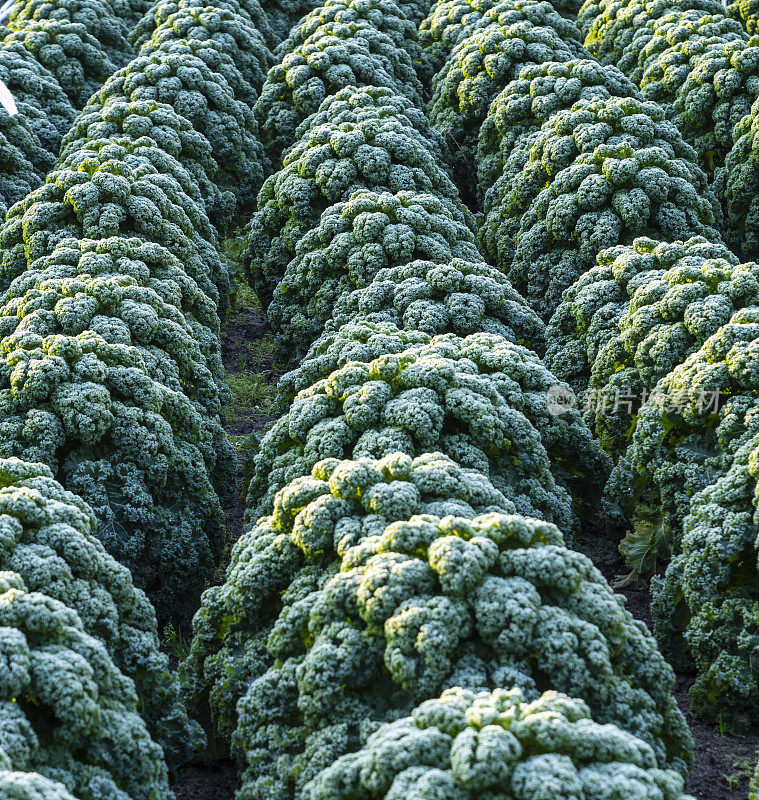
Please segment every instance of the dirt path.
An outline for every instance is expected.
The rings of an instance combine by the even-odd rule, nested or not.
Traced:
[[[245,506],[243,491],[244,465],[248,458],[251,434],[260,436],[273,417],[268,412],[277,376],[273,370],[270,351],[270,335],[264,315],[257,311],[244,306],[232,314],[222,336],[222,357],[233,397],[226,428],[235,445],[238,458],[237,500],[226,509],[226,522],[231,541],[235,541],[241,535]],[[177,800],[233,800],[239,784],[235,762],[223,761],[203,766],[191,766],[181,770],[173,790]],[[258,376],[251,380],[245,380],[245,375]],[[216,577],[219,581],[223,580],[223,572]]]

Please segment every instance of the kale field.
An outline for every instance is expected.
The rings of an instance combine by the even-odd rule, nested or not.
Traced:
[[[759,0],[142,0],[14,0],[0,10],[0,570],[0,800],[759,800]]]

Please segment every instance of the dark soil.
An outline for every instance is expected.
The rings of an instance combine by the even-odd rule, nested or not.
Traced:
[[[235,764],[230,761],[222,761],[204,766],[191,766],[180,771],[178,782],[172,787],[175,794],[176,800],[233,800],[235,793],[239,786]]]
[[[262,374],[268,382],[275,383],[278,376],[274,369],[271,356],[258,354],[250,345],[271,332],[264,314],[245,308],[233,312],[225,329],[221,336],[223,365],[228,374],[243,370]],[[227,425],[228,432],[236,436],[256,432],[261,433],[274,417],[263,413],[254,406],[248,406],[244,411]]]
[[[243,371],[261,374],[267,382],[273,385],[279,376],[273,367],[271,356],[256,352],[250,345],[271,332],[264,314],[245,308],[233,311],[222,335],[222,361],[227,374]],[[263,412],[257,405],[236,406],[234,417],[228,420],[226,427],[228,433],[235,437],[255,435],[261,436],[269,423],[274,420],[274,416]],[[236,541],[242,533],[242,523],[245,506],[243,484],[245,477],[245,465],[251,453],[245,450],[238,450],[238,475],[234,503],[227,508],[226,523],[230,543]]]
[[[693,675],[678,674],[676,678],[675,697],[689,724],[695,743],[695,763],[687,790],[698,800],[746,800],[750,774],[756,761],[759,744],[759,729],[750,731],[746,736],[721,735],[715,728],[700,722],[690,714],[689,690],[693,682]],[[268,382],[274,384],[279,376],[273,368],[271,359],[263,358],[250,345],[270,332],[264,315],[249,309],[241,309],[233,313],[222,337],[222,353],[225,369],[229,372],[239,372],[241,368],[262,374]],[[205,766],[192,766],[181,770],[174,788],[177,800],[232,800],[239,785],[235,765],[232,761],[221,761]],[[601,531],[589,530],[574,543],[578,548],[590,556],[608,580],[612,581],[625,571],[623,562],[613,543]],[[258,406],[251,405],[236,410],[235,418],[226,426],[232,436],[260,435],[275,417],[262,412]],[[245,504],[242,489],[244,464],[249,454],[238,450],[240,468],[235,502],[227,508],[227,524],[231,542],[237,540],[242,530],[242,520]],[[625,588],[618,591],[626,597],[626,606],[635,617],[651,628],[650,595],[646,588]]]
[[[746,736],[736,737],[719,734],[714,728],[699,721],[690,714],[689,690],[693,682],[693,676],[677,675],[675,697],[687,720],[695,742],[695,765],[691,773],[688,789],[698,800],[746,800],[750,775],[755,765],[759,746],[759,733],[753,731]]]

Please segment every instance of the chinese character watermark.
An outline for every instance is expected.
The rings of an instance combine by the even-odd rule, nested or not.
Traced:
[[[577,395],[567,386],[557,384],[549,387],[546,394],[548,412],[553,416],[563,415],[576,407],[582,414],[599,413],[607,413],[618,416],[632,416],[646,404],[659,412],[680,415],[690,406],[700,415],[716,414],[720,411],[721,389],[700,389],[693,401],[692,394],[684,390],[673,393],[668,393],[658,387],[652,391],[644,387],[638,391],[629,388],[615,389],[613,392],[590,388]]]

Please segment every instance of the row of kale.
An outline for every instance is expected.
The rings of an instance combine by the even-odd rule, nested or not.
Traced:
[[[268,15],[254,1],[242,8],[233,0],[214,6],[182,1],[156,4],[136,23],[140,11],[93,2],[16,4],[1,49],[2,77],[17,97],[20,115],[2,119],[8,140],[36,166],[34,177],[2,190],[6,204],[14,203],[0,232],[4,256],[0,270],[0,331],[3,446],[0,463],[0,792],[14,800],[169,800],[168,770],[202,754],[206,738],[198,723],[189,721],[166,655],[160,651],[155,612],[142,589],[147,590],[164,619],[187,617],[224,552],[220,491],[230,483],[230,451],[222,426],[221,406],[225,396],[219,344],[220,319],[228,301],[228,277],[218,249],[219,235],[253,203],[264,169],[254,109],[280,30],[289,27],[287,6],[274,6]],[[28,130],[44,134],[43,154]]]
[[[612,466],[575,409],[552,415],[546,397],[560,383],[535,353],[546,345],[542,321],[499,270],[485,264],[477,249],[477,227],[445,169],[451,150],[423,114],[426,81],[433,80],[433,116],[455,79],[466,102],[513,88],[522,66],[575,54],[545,22],[570,25],[545,3],[502,2],[482,15],[475,29],[509,45],[502,60],[476,46],[455,65],[456,54],[420,50],[407,15],[419,12],[388,0],[331,0],[296,24],[261,92],[268,122],[261,135],[271,160],[283,164],[264,184],[249,231],[248,273],[276,332],[280,359],[303,360],[278,384],[278,418],[263,437],[249,491],[245,531],[234,547],[225,582],[204,592],[189,655],[180,670],[194,714],[209,721],[219,753],[228,748],[243,766],[240,800],[436,797],[475,798],[498,792],[526,800],[545,786],[550,795],[601,798],[611,782],[626,796],[680,798],[692,755],[690,734],[670,694],[674,675],[642,625],[635,623],[590,561],[564,542],[597,507],[597,487]],[[521,120],[532,131],[541,128],[528,103]],[[578,67],[598,76],[603,90],[603,71],[589,58]],[[544,709],[555,736],[531,716]],[[523,100],[530,98],[530,83],[516,81]],[[474,86],[479,53],[484,87]],[[450,29],[463,24],[461,14],[450,14]]]

